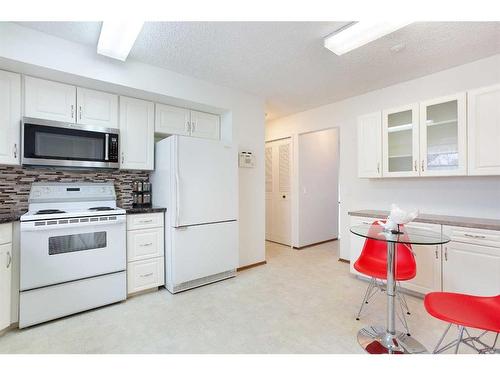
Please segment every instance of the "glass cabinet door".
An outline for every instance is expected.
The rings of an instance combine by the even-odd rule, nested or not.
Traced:
[[[393,110],[384,111],[384,133],[383,141],[384,163],[384,176],[411,176],[418,175],[418,105],[414,104]]]
[[[420,114],[421,121],[420,126],[420,164],[419,166],[421,175],[454,175],[465,174],[465,149],[466,145],[465,122],[465,93],[443,98],[437,99],[421,103]]]

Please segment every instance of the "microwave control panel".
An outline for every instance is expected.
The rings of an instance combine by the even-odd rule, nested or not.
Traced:
[[[118,162],[119,157],[118,155],[119,151],[118,146],[118,135],[116,134],[110,134],[109,137],[109,161],[112,162]]]

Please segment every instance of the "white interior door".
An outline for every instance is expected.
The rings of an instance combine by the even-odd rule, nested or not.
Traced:
[[[266,144],[266,239],[287,245],[291,245],[291,173],[292,169],[291,160],[292,155],[291,150],[291,141],[289,137],[287,139],[270,142]]]

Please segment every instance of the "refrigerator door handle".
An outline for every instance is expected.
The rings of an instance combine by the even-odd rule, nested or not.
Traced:
[[[176,182],[176,215],[175,226],[177,227],[179,226],[180,206],[180,180],[178,170],[177,168],[175,176]]]

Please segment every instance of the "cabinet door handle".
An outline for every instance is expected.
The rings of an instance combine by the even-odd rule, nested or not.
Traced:
[[[421,162],[421,170],[423,173],[424,170],[425,160],[424,158]]]
[[[10,252],[11,251],[7,252],[8,260],[6,267],[8,269],[12,263],[12,257]]]
[[[81,121],[82,117],[82,106],[79,106],[79,118]]]
[[[417,169],[417,162],[415,159],[414,164],[414,168],[415,172],[419,171]]]
[[[149,220],[141,220],[140,223],[144,224],[148,223],[152,223],[153,220],[151,219],[147,219]]]
[[[148,277],[153,275],[153,272],[151,272],[149,273],[140,275],[140,277]]]
[[[191,131],[192,133],[196,131],[195,128],[196,122],[192,122],[191,125]]]
[[[380,162],[377,162],[377,173],[380,173]]]
[[[186,132],[189,134],[191,130],[190,122],[188,120],[186,123]]]
[[[438,259],[438,246],[436,246],[435,253],[435,258]]]
[[[71,117],[73,120],[74,116],[74,106],[72,103],[71,108]]]
[[[447,247],[445,247],[445,255],[444,253],[445,257],[445,261],[449,260],[448,259],[447,252]]]
[[[14,145],[13,156],[14,154],[14,159],[17,159],[17,143],[15,143]]]
[[[152,242],[148,243],[139,245],[142,247],[145,247],[152,246]]]

